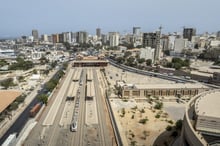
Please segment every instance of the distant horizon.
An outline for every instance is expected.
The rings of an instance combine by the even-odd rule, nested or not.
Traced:
[[[170,0],[165,1],[163,0],[141,0],[137,1],[117,0],[98,0],[88,1],[84,0],[80,1],[70,0],[65,0],[61,1],[57,0],[46,0],[31,1],[27,0],[17,1],[7,0],[9,1],[2,1],[0,8],[0,16],[1,20],[0,33],[0,37],[18,37],[23,35],[30,36],[32,29],[37,29],[40,34],[49,34],[65,32],[87,31],[90,34],[95,34],[96,28],[101,28],[103,33],[105,34],[110,31],[117,31],[121,33],[128,32],[132,32],[132,28],[136,26],[141,27],[141,32],[152,32],[158,29],[161,24],[163,28],[162,33],[182,32],[182,26],[196,28],[197,34],[201,34],[207,32],[211,33],[220,31],[220,23],[219,18],[220,8],[219,10],[220,1],[218,0],[203,1],[199,0],[186,0],[182,1]]]
[[[96,33],[96,28],[95,28],[93,33],[91,33],[85,29],[84,30],[68,31],[63,31],[48,33],[43,33],[39,30],[35,28],[37,30],[38,30],[39,37],[41,37],[41,35],[45,34],[50,35],[55,34],[59,34],[65,32],[71,32],[76,33],[74,32],[84,31],[88,32],[89,35],[95,35]],[[7,35],[1,35],[0,33],[0,39],[13,39],[18,38],[22,36],[32,36],[32,30],[30,30],[29,34]],[[102,28],[101,29],[101,34],[106,34],[108,34],[108,32],[119,32],[121,34],[130,34],[134,33],[131,31],[133,31],[133,27],[132,26],[131,30],[127,31],[128,30],[121,32],[123,31],[111,31],[111,30],[106,32],[106,31],[103,33]],[[162,30],[162,34],[171,34],[177,32],[177,33],[181,33],[183,32],[183,28],[182,27],[179,31],[165,32],[163,28]],[[198,33],[198,30],[196,29],[196,35],[201,35],[207,32],[210,34],[217,33],[219,30],[214,31],[210,32],[206,31]],[[148,32],[155,32],[155,31],[159,29],[157,29],[150,31],[143,31],[141,28],[141,32],[143,33]],[[196,27],[184,27],[187,28],[194,28]],[[138,26],[133,26],[136,27],[140,27]]]

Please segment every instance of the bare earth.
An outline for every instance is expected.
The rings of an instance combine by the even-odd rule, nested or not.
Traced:
[[[132,145],[132,143],[135,143],[135,145],[146,146],[151,146],[159,135],[163,133],[168,125],[172,125],[167,122],[167,120],[170,120],[167,114],[162,111],[158,110],[151,109],[151,105],[149,103],[145,102],[140,102],[138,103],[134,100],[124,101],[117,99],[115,100],[111,100],[111,102],[114,112],[114,114],[119,122],[117,122],[121,127],[120,133],[123,134],[129,145]],[[139,123],[139,120],[144,119],[148,119],[145,124]],[[160,114],[160,118],[155,118],[155,117],[158,113]],[[124,117],[123,114],[123,107],[125,112]],[[137,108],[134,107],[137,105]]]

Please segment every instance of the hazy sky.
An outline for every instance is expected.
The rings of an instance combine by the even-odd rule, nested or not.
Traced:
[[[202,33],[207,31],[210,32],[214,32],[220,30],[220,0],[0,0],[0,36],[13,36],[30,35],[32,29],[38,29],[40,34],[47,33],[49,34],[58,32],[85,30],[92,34],[95,34],[95,29],[99,26],[104,34],[110,31],[132,32],[132,26],[140,26],[143,32],[154,31],[161,25],[164,27],[162,32],[168,32],[181,31],[183,26],[197,28],[197,32]]]

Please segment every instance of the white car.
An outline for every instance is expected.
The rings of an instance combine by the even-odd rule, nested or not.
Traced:
[[[77,122],[74,121],[70,126],[70,130],[73,132],[76,132],[77,130]]]

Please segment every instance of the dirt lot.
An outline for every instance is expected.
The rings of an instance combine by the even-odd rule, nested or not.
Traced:
[[[127,141],[128,144],[131,145],[150,146],[154,144],[154,142],[160,134],[161,134],[165,131],[167,126],[172,124],[168,123],[169,119],[168,114],[164,112],[161,110],[157,110],[153,109],[151,105],[147,102],[137,102],[134,100],[125,101],[117,99],[113,100],[111,100],[112,107],[113,107],[116,118],[118,120],[117,123],[120,124],[121,129],[120,131]]]

